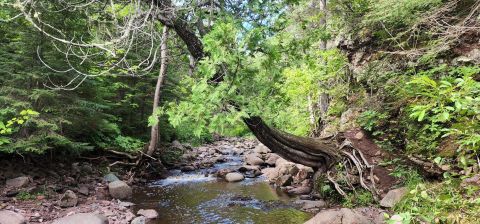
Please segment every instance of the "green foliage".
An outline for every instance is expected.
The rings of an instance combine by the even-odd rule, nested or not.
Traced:
[[[367,110],[361,114],[360,115],[357,120],[358,124],[364,129],[368,131],[372,131],[380,126],[385,123],[385,119],[389,118],[387,117],[389,116],[385,113],[381,113],[376,111],[371,110]]]
[[[395,206],[394,210],[400,217],[411,217],[412,223],[418,223],[422,222],[431,223],[478,223],[478,219],[477,212],[480,207],[480,202],[476,196],[476,192],[480,189],[476,186],[460,187],[461,179],[453,178],[446,174],[444,182],[436,183],[423,183],[411,184],[408,186],[409,192],[401,202]],[[401,222],[405,224],[410,222]]]
[[[413,77],[411,81],[408,82],[406,91],[407,95],[414,98],[409,107],[409,117],[422,124],[420,130],[421,136],[430,136],[425,141],[436,142],[437,139],[444,138],[448,136],[456,139],[461,148],[457,150],[459,161],[463,166],[474,163],[473,159],[477,152],[480,146],[479,136],[480,106],[480,82],[473,80],[473,75],[480,73],[480,67],[463,67],[445,68],[445,66],[420,72]],[[427,147],[435,153],[436,147]],[[437,81],[433,77],[442,75]]]

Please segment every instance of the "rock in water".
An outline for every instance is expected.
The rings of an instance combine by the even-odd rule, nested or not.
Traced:
[[[245,157],[245,161],[247,164],[254,165],[261,165],[265,162],[262,159],[253,154],[250,154]]]
[[[320,209],[326,207],[326,202],[322,200],[298,200],[293,203],[300,205],[302,208],[302,209],[307,211],[315,209]]]
[[[72,191],[71,190],[67,190],[60,198],[58,204],[61,207],[72,207],[76,206],[78,202],[78,198],[76,194]]]
[[[269,154],[266,161],[264,162],[271,166],[275,166],[275,164],[277,160],[278,159],[281,157],[276,154],[272,153],[270,154]]]
[[[19,188],[24,187],[29,183],[29,178],[25,176],[20,176],[22,177],[19,177],[7,180],[6,183],[7,187]]]
[[[99,214],[89,213],[81,213],[65,217],[55,220],[54,220],[52,224],[108,224],[108,218],[104,216]]]
[[[104,180],[109,183],[116,181],[119,181],[119,179],[115,174],[111,173],[108,174],[104,176]]]
[[[240,173],[236,173],[237,172],[233,173],[228,173],[225,177],[225,179],[229,182],[235,182],[242,181],[245,177]]]
[[[389,208],[394,207],[396,203],[398,203],[407,192],[407,188],[403,187],[402,188],[394,189],[395,190],[390,190],[384,198],[380,201],[380,205],[383,207],[385,207]]]
[[[144,216],[141,216],[134,218],[131,222],[130,224],[145,224],[146,222],[146,218]]]
[[[152,209],[148,209],[144,210],[145,209],[140,209],[137,213],[137,215],[139,215],[143,216],[147,219],[156,219],[158,216],[159,215],[158,212]]]
[[[2,211],[0,211],[0,224],[25,224],[26,222],[25,218],[21,215],[12,211],[4,210]]]
[[[122,181],[116,181],[109,183],[108,188],[109,186],[109,192],[112,197],[116,199],[126,199],[131,197],[132,195],[132,188]]]

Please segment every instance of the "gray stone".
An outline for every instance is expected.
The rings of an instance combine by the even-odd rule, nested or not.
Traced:
[[[146,222],[146,218],[144,216],[141,216],[134,218],[131,222],[130,224],[145,224]]]
[[[276,161],[281,157],[277,155],[278,154],[272,153],[270,154],[269,154],[266,161],[264,162],[267,164],[271,166],[275,166]]]
[[[383,207],[385,207],[390,208],[395,206],[395,204],[399,202],[407,192],[407,188],[404,187],[396,189],[392,190],[391,190],[387,193],[385,197],[380,201],[380,205]]]
[[[29,183],[29,178],[25,176],[20,176],[22,177],[19,177],[7,180],[6,183],[7,187],[19,188],[24,187]]]
[[[88,196],[89,194],[89,190],[88,185],[81,184],[83,185],[79,185],[78,192],[79,193],[83,195],[84,195]]]
[[[182,172],[187,172],[196,170],[195,169],[195,167],[194,166],[186,165],[188,166],[183,166],[181,169]]]
[[[287,186],[291,184],[293,179],[292,176],[287,174],[288,175],[284,175],[278,178],[275,182],[275,184],[279,187]]]
[[[20,214],[16,213],[12,211],[6,210],[2,210],[4,211],[0,211],[0,224],[24,224],[26,223],[26,219]]]
[[[304,210],[320,209],[326,207],[326,202],[322,200],[296,200],[294,203],[300,206]]]
[[[78,198],[76,194],[72,191],[71,190],[67,190],[64,194],[60,196],[60,198],[58,202],[58,205],[61,207],[72,207],[76,206],[78,202]]]
[[[136,205],[134,203],[130,202],[120,202],[119,205],[125,207],[130,207]]]
[[[122,181],[116,181],[109,183],[108,188],[109,186],[109,192],[112,197],[116,199],[126,199],[131,197],[132,195],[132,188]]]
[[[364,216],[350,209],[344,208],[340,209],[332,209],[324,210],[320,212],[311,219],[304,223],[305,224],[361,224],[370,224],[374,223],[373,221],[368,219]]]
[[[225,179],[229,182],[236,182],[244,180],[244,178],[245,178],[243,174],[234,172],[235,173],[228,173],[225,177]]]
[[[115,175],[116,174],[110,173],[104,176],[104,180],[109,183],[116,181],[117,181],[121,180]]]
[[[256,146],[253,150],[255,152],[261,154],[265,154],[271,152],[271,150],[269,148],[262,144],[260,144]]]
[[[108,224],[108,218],[104,216],[99,214],[89,213],[80,213],[73,215],[64,217],[56,220],[54,220],[52,224]]]
[[[147,219],[156,219],[158,216],[159,215],[158,212],[152,209],[140,209],[137,213],[137,215],[139,215],[143,216]]]
[[[305,186],[299,186],[301,187],[297,187],[290,190],[287,192],[290,194],[296,195],[300,195],[307,194],[311,192],[311,187]]]
[[[250,154],[245,157],[245,161],[247,164],[254,165],[260,165],[264,164],[264,161],[260,158],[253,154]]]

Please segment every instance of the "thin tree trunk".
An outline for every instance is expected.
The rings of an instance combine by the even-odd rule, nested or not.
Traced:
[[[323,129],[325,125],[326,113],[328,109],[329,105],[329,95],[325,92],[324,91],[320,93],[316,109],[319,111],[318,124],[314,130],[313,133],[314,136],[319,136]],[[323,14],[320,20],[320,24],[322,28],[322,29],[326,29],[327,15],[327,0],[320,0],[320,10]],[[320,49],[322,50],[326,50],[327,48],[327,41],[325,40],[321,40],[320,45]],[[322,90],[324,86],[319,81],[319,88]],[[322,62],[323,66],[325,66],[328,64],[326,62]]]
[[[158,107],[160,97],[161,89],[165,76],[167,64],[167,47],[168,31],[168,27],[164,25],[162,36],[161,50],[160,68],[159,75],[157,81],[154,97],[152,114],[154,114]],[[147,151],[147,155],[152,156],[156,149],[159,137],[159,121],[151,127],[151,134],[149,146]]]

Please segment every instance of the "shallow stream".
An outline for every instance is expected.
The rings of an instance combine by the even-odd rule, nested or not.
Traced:
[[[159,214],[159,218],[152,223],[159,224],[208,223],[252,223],[279,224],[302,223],[310,218],[310,214],[296,209],[291,206],[292,198],[271,186],[262,177],[252,178],[246,178],[243,182],[230,183],[209,175],[213,170],[225,168],[239,168],[242,163],[239,156],[229,155],[226,163],[217,164],[211,168],[184,173],[173,169],[170,177],[150,183],[149,185],[135,190],[134,195],[135,211],[139,209],[155,209]]]

